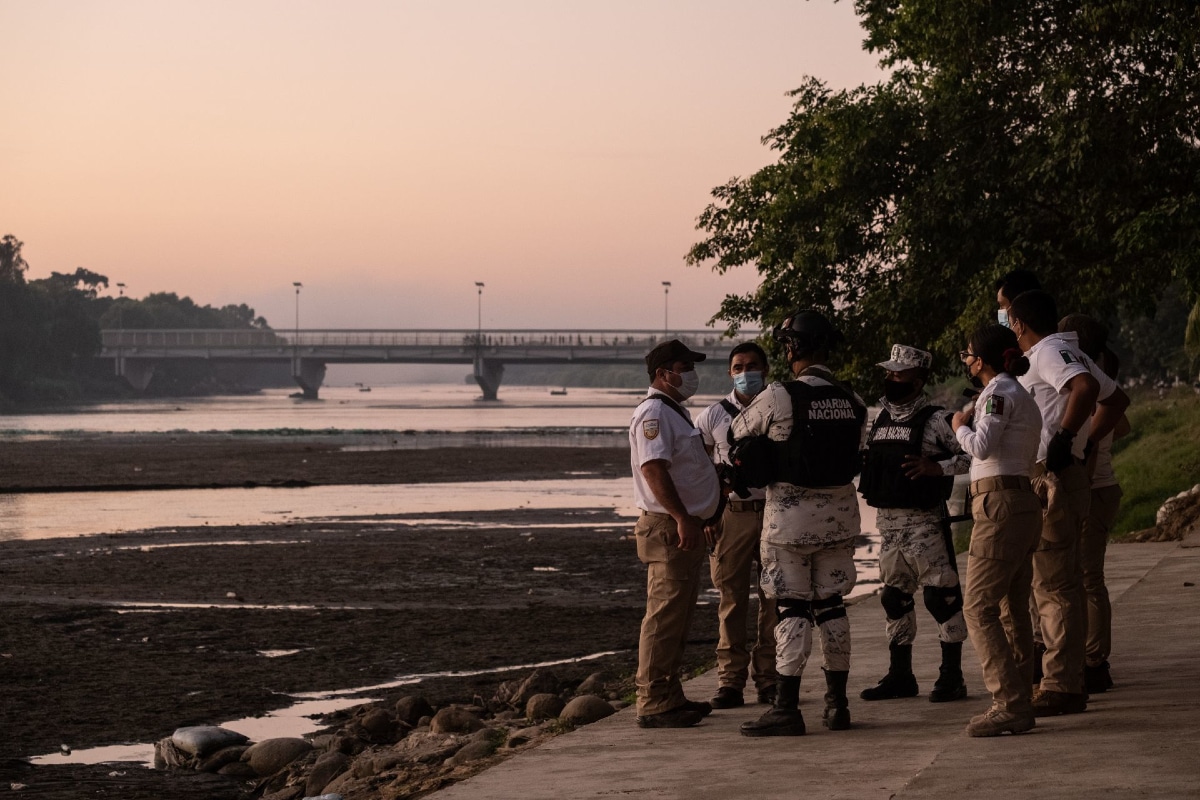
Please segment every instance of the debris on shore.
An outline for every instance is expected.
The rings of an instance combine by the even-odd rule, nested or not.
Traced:
[[[1132,534],[1132,540],[1140,542],[1180,541],[1191,533],[1200,532],[1200,483],[1168,500],[1157,511],[1155,526]]]

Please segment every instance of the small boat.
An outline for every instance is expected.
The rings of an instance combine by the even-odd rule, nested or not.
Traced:
[[[359,387],[359,392],[370,392],[372,388],[361,383],[354,384]]]
[[[560,389],[554,389],[550,390],[550,395],[566,395],[568,390],[564,387]]]

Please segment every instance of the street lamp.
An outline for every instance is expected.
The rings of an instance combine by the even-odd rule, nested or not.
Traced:
[[[482,325],[481,321],[482,293],[485,283],[476,281],[475,284],[478,294],[477,323],[477,344],[482,344]]]
[[[299,305],[300,291],[302,287],[302,282],[293,282],[293,286],[295,287],[295,338],[294,347],[298,346],[299,324]]]
[[[123,331],[123,295],[126,284],[119,281],[116,285],[119,290],[119,297],[117,302],[118,314],[118,329]]]
[[[669,288],[671,287],[671,282],[667,281],[662,281],[662,285],[664,286],[664,333],[669,333],[668,314]]]

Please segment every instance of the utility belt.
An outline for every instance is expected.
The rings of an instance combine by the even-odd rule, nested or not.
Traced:
[[[1025,476],[993,476],[979,479],[970,483],[970,495],[977,496],[987,492],[1001,490],[1021,490],[1032,491],[1032,486],[1030,478]]]
[[[729,500],[727,506],[730,511],[739,513],[746,512],[762,512],[765,507],[765,500],[761,499],[755,500]]]

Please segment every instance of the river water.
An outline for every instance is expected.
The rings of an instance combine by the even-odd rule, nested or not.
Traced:
[[[271,390],[252,396],[114,402],[39,413],[0,415],[0,448],[7,437],[24,439],[185,432],[297,438],[317,437],[353,449],[534,445],[625,446],[628,420],[643,391],[580,389],[552,393],[551,387],[502,387],[500,401],[482,402],[475,386],[446,384],[422,386],[323,387],[321,401],[293,399],[289,390]],[[197,525],[224,526],[335,519],[350,516],[403,513],[429,515],[424,522],[435,523],[439,512],[504,510],[526,508],[610,508],[633,521],[632,479],[605,479],[578,472],[547,482],[492,481],[466,484],[377,485],[159,491],[88,492],[83,499],[69,493],[0,495],[0,540],[60,538]],[[396,682],[378,687],[358,687],[296,698],[296,703],[267,717],[228,721],[225,725],[255,738],[302,735],[317,728],[310,716],[367,701],[362,693],[420,680],[423,676],[397,676]],[[869,592],[879,586],[874,511],[863,505],[863,538],[856,553],[860,578],[854,594]],[[149,762],[153,746],[142,744],[43,756],[36,763],[99,763],[116,760]],[[720,398],[700,395],[689,404],[694,413]],[[701,602],[714,605],[717,596],[710,589]]]

